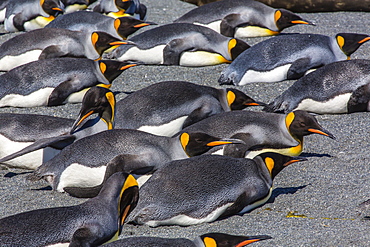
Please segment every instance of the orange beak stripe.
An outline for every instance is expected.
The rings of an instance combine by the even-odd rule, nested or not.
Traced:
[[[305,21],[299,20],[294,20],[296,21],[291,21],[291,23],[296,24],[307,24],[308,26],[309,23]]]
[[[250,240],[246,240],[236,245],[235,247],[242,247],[254,242],[260,241],[260,239],[254,239]]]
[[[288,161],[288,162],[284,164],[284,167],[289,165],[293,163],[303,161],[301,160],[290,160],[292,161]]]
[[[52,9],[52,10],[59,11],[63,12],[62,11],[62,9],[55,7],[53,8]]]
[[[309,132],[320,134],[326,136],[330,136],[322,131],[315,129],[308,129],[308,131],[311,131]]]
[[[259,106],[260,104],[253,102],[251,103],[247,103],[244,105],[253,106]]]
[[[226,141],[214,141],[206,144],[208,145],[206,146],[210,146],[210,147],[222,145],[228,144],[232,144],[234,142]]]
[[[111,42],[108,44],[112,46],[117,45],[123,45],[128,43],[125,41],[113,41],[115,42]]]
[[[138,64],[127,64],[129,65],[122,66],[120,69],[120,70],[124,70],[137,65]]]
[[[79,121],[76,126],[78,126],[82,123],[81,122],[94,113],[94,111],[91,111],[89,112],[82,117]]]
[[[146,26],[147,26],[151,25],[147,23],[143,23],[135,25],[134,24],[134,28],[138,28]]]
[[[368,38],[365,38],[358,42],[360,44],[365,42],[369,40],[370,40],[370,37],[366,37]]]

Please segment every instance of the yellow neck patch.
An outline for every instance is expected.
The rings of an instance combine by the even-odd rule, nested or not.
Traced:
[[[281,17],[281,15],[282,15],[280,10],[277,10],[274,15],[275,24]]]
[[[236,46],[237,42],[237,40],[235,39],[231,39],[228,44],[228,49],[230,57],[232,58],[231,49],[232,49]]]
[[[114,27],[117,31],[119,27],[120,27],[121,23],[120,19],[115,19],[114,23]]]
[[[180,136],[180,142],[184,150],[185,150],[187,145],[188,145],[189,141],[190,138],[188,133],[182,133]]]
[[[113,129],[113,127],[112,123],[114,122],[115,110],[115,98],[113,93],[112,92],[108,92],[107,94],[106,92],[106,98],[107,98],[109,103],[111,107],[112,113],[111,121],[108,126],[108,129]]]
[[[295,116],[294,112],[291,112],[287,114],[285,120],[286,126],[289,131],[289,128],[295,117]]]
[[[228,106],[232,106],[231,105],[235,100],[236,96],[234,92],[230,91],[228,91],[227,94],[227,98]]]
[[[207,237],[206,236],[203,240],[204,243],[206,247],[217,247],[217,243],[216,242],[213,238]]]
[[[94,47],[97,42],[99,38],[99,35],[98,34],[94,32],[95,33],[92,33],[91,37],[92,45],[93,43]]]
[[[99,67],[103,75],[105,72],[107,67],[105,63],[104,62],[100,62],[99,65]]]
[[[342,49],[344,45],[345,41],[343,37],[341,36],[337,36],[336,40],[337,38],[337,42],[340,48]]]
[[[274,160],[272,158],[268,157],[266,157],[265,160],[265,164],[268,169],[270,173],[271,174],[272,174],[272,170],[274,167]]]

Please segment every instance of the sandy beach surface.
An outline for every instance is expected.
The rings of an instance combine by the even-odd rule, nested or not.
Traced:
[[[191,239],[206,232],[220,232],[243,235],[270,235],[273,239],[253,244],[250,246],[370,246],[369,221],[363,219],[370,211],[360,211],[356,208],[360,203],[370,198],[370,170],[369,139],[370,135],[369,124],[369,113],[357,113],[346,115],[322,115],[317,117],[321,125],[336,136],[336,140],[317,135],[307,136],[302,156],[307,157],[308,161],[294,164],[286,168],[275,179],[273,195],[266,204],[242,216],[235,216],[219,221],[187,227],[171,226],[152,228],[145,226],[126,225],[120,238],[131,236],[185,237]],[[30,171],[0,167],[0,218],[32,209],[79,204],[85,200],[73,198],[65,194],[43,189],[47,185],[45,181],[33,182],[25,180]],[[220,87],[217,81],[221,71],[228,65],[219,65],[199,68],[188,68],[176,66],[137,66],[129,69],[115,80],[112,87],[112,91],[134,91],[160,81],[173,80],[183,80],[209,86]],[[370,13],[358,12],[336,12],[332,13],[305,13],[299,14],[306,19],[315,22],[316,26],[299,25],[284,30],[283,33],[312,33],[332,35],[342,32],[352,32],[370,34]],[[141,0],[148,8],[147,20],[162,24],[169,23],[196,6],[176,0],[161,0],[155,1]],[[290,86],[294,81],[285,81],[278,83],[256,83],[238,87],[256,100],[269,102]],[[38,107],[29,109],[3,108],[0,112],[35,113],[73,118],[77,116],[81,104],[53,107]],[[359,58],[370,59],[370,43],[366,43],[352,55],[352,59]],[[0,35],[0,44],[18,33]],[[253,38],[245,40],[252,45],[266,38]],[[118,100],[126,96],[120,93]],[[0,32],[5,32],[2,25]],[[260,107],[252,110],[261,111]]]

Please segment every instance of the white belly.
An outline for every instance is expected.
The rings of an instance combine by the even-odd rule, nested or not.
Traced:
[[[175,225],[186,226],[198,224],[215,221],[228,207],[232,205],[232,203],[227,203],[229,204],[223,205],[224,206],[218,208],[214,211],[204,218],[198,219],[194,218],[184,215],[178,215],[169,219],[161,221],[149,221],[144,224],[154,227],[161,225]]]
[[[24,169],[28,169],[33,170],[40,166],[42,163],[47,161],[53,157],[61,151],[51,148],[44,148],[46,149],[37,150],[5,162],[7,166],[19,168]],[[1,158],[14,153],[28,146],[34,142],[14,142],[2,135],[0,135],[0,158]]]
[[[54,88],[47,87],[31,93],[27,95],[11,94],[5,96],[1,99],[0,100],[0,107],[4,107],[8,106],[15,107],[28,107],[45,106],[47,105],[49,96],[54,89]]]
[[[117,58],[116,59],[120,61],[140,61],[144,62],[148,64],[163,64],[163,50],[165,46],[166,45],[161,45],[150,49],[143,50],[136,48],[138,47],[133,47],[128,50],[121,56]]]
[[[0,10],[0,22],[4,22],[5,21],[5,17],[6,9],[5,7],[4,9]]]
[[[45,246],[46,247],[67,247],[71,244],[69,243],[58,243],[54,244]]]
[[[351,97],[351,93],[341,95],[337,96],[334,98],[324,102],[320,102],[310,99],[305,99],[293,110],[302,110],[320,114],[325,114],[336,113],[334,114],[343,113],[347,113],[347,105],[350,98]]]
[[[182,128],[183,124],[185,121],[187,117],[188,116],[185,116],[178,118],[168,123],[160,125],[161,126],[141,126],[138,130],[157,135],[162,136],[168,136],[170,137],[174,135],[179,132]]]
[[[74,93],[70,94],[64,102],[65,103],[81,103],[83,99],[83,98],[86,93],[90,88],[86,88],[82,90]]]
[[[181,54],[180,61],[180,65],[183,66],[195,67],[200,66],[207,66],[216,65],[224,63],[228,63],[232,62],[226,59],[222,56],[220,54],[207,52],[203,51],[195,51],[193,52],[185,52]]]
[[[245,85],[249,83],[262,82],[277,82],[282,81],[287,79],[287,73],[291,65],[287,64],[288,65],[281,66],[274,69],[270,71],[260,71],[248,70],[243,76],[239,83],[235,83],[238,85]]]
[[[91,187],[99,185],[103,182],[106,170],[106,166],[96,167],[92,168],[75,163],[73,163],[66,168],[61,175],[56,190],[63,193],[65,187]]]
[[[11,32],[17,32],[18,30],[14,27],[13,22],[14,17],[15,15],[14,14],[10,15],[7,19],[4,20],[4,27],[6,31]]]
[[[36,49],[38,50],[32,50],[19,55],[13,56],[7,55],[0,59],[0,71],[8,71],[14,68],[24,64],[38,60],[39,57],[42,51],[41,49]]]
[[[260,37],[276,35],[280,32],[278,32],[269,30],[269,29],[259,27],[255,26],[247,26],[245,27],[237,27],[235,33],[234,37],[239,38]]]

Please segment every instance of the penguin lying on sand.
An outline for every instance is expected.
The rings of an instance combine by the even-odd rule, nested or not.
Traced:
[[[303,137],[312,134],[318,134],[326,136],[330,138],[335,139],[333,135],[319,124],[315,117],[304,111],[298,110],[285,115],[274,113],[243,111],[234,111],[221,113],[205,119],[183,129],[180,133],[185,132],[202,132],[218,136],[222,136],[226,138],[235,138],[243,140],[246,144],[239,144],[236,148],[232,147],[232,152],[229,151],[229,147],[224,146],[222,150],[213,149],[209,152],[227,155],[235,157],[245,157],[252,158],[262,152],[271,151],[290,156],[298,156],[303,151]]]
[[[95,195],[100,189],[100,184],[116,171],[123,171],[140,175],[155,171],[160,167],[166,163],[173,160],[182,159],[201,154],[209,150],[214,146],[235,143],[243,143],[242,141],[234,139],[222,139],[201,133],[184,133],[178,137],[173,138],[153,135],[142,131],[126,129],[112,129],[114,130],[104,131],[91,136],[86,137],[76,141],[62,150],[59,154],[52,159],[38,167],[34,172],[33,177],[38,179],[43,178],[56,190],[60,192],[66,191],[73,196],[82,197],[90,197]],[[89,187],[85,191],[84,187]],[[91,188],[95,186],[99,187]]]
[[[134,36],[129,40],[135,44],[122,45],[105,55],[107,58],[122,61],[140,61],[146,64],[159,64],[170,65],[193,66],[203,66],[214,65],[224,63],[229,63],[237,57],[238,55],[250,46],[243,41],[233,38],[226,37],[208,28],[192,24],[184,23],[174,23],[157,27],[146,31]]]
[[[230,88],[224,89],[217,89],[212,87],[199,85],[194,83],[182,81],[165,81],[156,83],[130,94],[116,104],[116,128],[121,128],[136,129],[158,135],[168,136],[172,136],[177,133],[183,128],[188,126],[205,118],[225,111],[236,110],[241,110],[249,106],[264,105],[266,104],[254,100],[239,90]]]
[[[105,184],[99,195],[79,205],[66,207],[48,208],[30,211],[10,216],[0,219],[0,241],[3,246],[27,246],[31,247],[42,246],[61,246],[61,244],[72,246],[99,246],[111,240],[117,239],[121,232],[125,219],[135,207],[138,199],[138,188],[137,183],[133,176],[123,173],[115,173]]]
[[[370,111],[370,60],[346,60],[332,63],[320,68],[296,81],[293,85],[270,103],[264,110],[274,112],[282,112],[287,113],[296,110],[304,110],[310,112],[321,114],[327,114],[348,113],[364,111]]]
[[[45,115],[0,113],[0,163],[12,167],[28,169],[35,169],[43,163],[55,156],[62,149],[77,140],[96,133],[113,128],[115,101],[114,94],[108,89],[101,87],[93,87],[86,92],[84,97],[79,115],[76,121],[72,119],[54,117]],[[94,118],[87,118],[94,114],[99,114]],[[33,152],[33,151],[44,148],[42,151]]]
[[[242,236],[232,235],[221,233],[208,233],[200,236],[193,240],[182,238],[175,238],[175,239],[155,237],[131,237],[119,240],[109,243],[104,246],[109,247],[115,247],[128,246],[132,247],[153,246],[161,247],[162,246],[190,247],[211,247],[209,246],[218,247],[240,247],[245,246],[251,243],[264,240],[271,239],[271,237],[266,235],[252,236]]]
[[[7,2],[4,24],[5,29],[9,32],[26,31],[42,28],[51,21],[55,19],[55,17],[63,12],[63,4],[58,0],[12,0]]]
[[[8,107],[6,106],[16,107],[54,106],[69,103],[77,103],[81,102],[87,89],[93,86],[99,85],[110,87],[112,81],[126,69],[136,65],[116,61],[104,60],[95,61],[82,58],[55,58],[35,61],[15,68],[4,74],[0,75],[0,107]]]
[[[237,158],[215,155],[203,155],[187,159],[170,162],[156,171],[152,176],[140,189],[140,196],[137,206],[126,220],[140,225],[144,224],[153,227],[161,225],[175,225],[188,226],[212,221],[237,214],[243,214],[265,203],[271,197],[273,180],[278,173],[289,164],[307,159],[280,155],[276,153],[263,153],[252,159]]]
[[[99,13],[87,11],[79,11],[64,15],[59,17],[44,27],[49,28],[62,28],[74,31],[82,31],[86,32],[91,33],[95,31],[105,32],[117,38],[127,39],[127,37],[135,32],[141,28],[150,25],[156,25],[152,22],[146,22],[130,17],[121,17],[116,19],[103,15]]]
[[[0,71],[7,71],[18,66],[40,59],[44,59],[60,57],[85,57],[94,60],[100,58],[104,51],[117,45],[127,44],[127,42],[116,38],[104,32],[94,32],[90,34],[82,32],[56,28],[43,28],[18,35],[6,41],[0,47]]]
[[[296,79],[300,78],[308,71],[336,61],[345,60],[364,43],[370,40],[370,35],[351,33],[340,33],[333,37],[316,34],[304,34],[282,35],[261,42],[253,46],[238,56],[221,74],[219,81],[220,84],[244,85],[249,83],[260,82],[277,82],[285,80]]]
[[[240,38],[264,36],[276,35],[286,28],[298,24],[305,24],[314,25],[313,23],[302,19],[301,17],[285,9],[275,9],[260,2],[251,0],[225,0],[221,1],[215,2],[193,9],[175,21],[177,23],[192,23],[208,27],[226,36]]]

